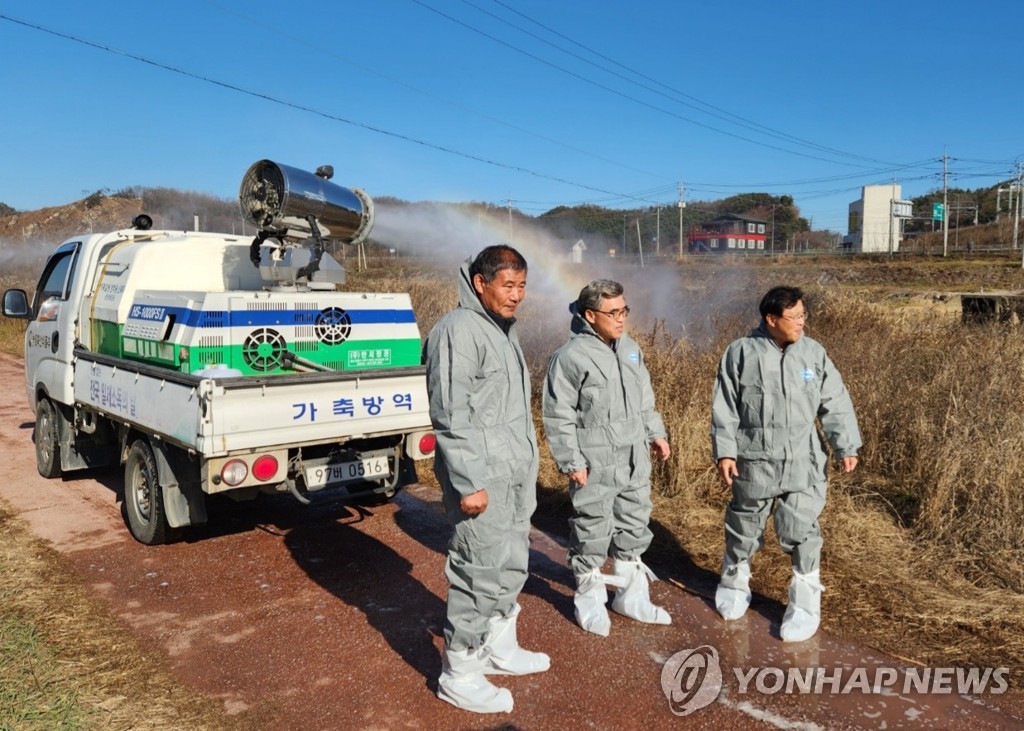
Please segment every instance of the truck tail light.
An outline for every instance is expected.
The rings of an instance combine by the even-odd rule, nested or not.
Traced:
[[[234,459],[227,462],[222,468],[220,474],[221,478],[225,484],[233,487],[241,484],[246,478],[248,474],[248,468],[245,462],[239,459]]]
[[[407,435],[405,445],[406,454],[414,460],[420,460],[428,458],[432,456],[436,446],[436,437],[431,430],[413,432]]]
[[[264,455],[257,458],[253,464],[252,469],[252,474],[255,479],[264,482],[273,479],[278,471],[278,460],[273,455]]]

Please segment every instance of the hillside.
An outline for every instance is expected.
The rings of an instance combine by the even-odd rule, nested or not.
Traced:
[[[64,205],[44,208],[32,211],[12,211],[8,206],[0,206],[0,224],[0,262],[7,262],[13,254],[15,261],[24,261],[37,253],[41,256],[47,254],[55,244],[74,234],[93,231],[108,231],[129,227],[134,216],[143,211],[153,218],[155,227],[176,230],[193,229],[196,215],[203,230],[230,232],[243,230],[237,201],[221,199],[206,194],[165,188],[125,189],[111,194],[98,191],[81,200]]]
[[[142,211],[142,199],[102,196],[91,196],[82,200],[65,205],[0,216],[0,240],[4,248],[37,242],[46,242],[46,254],[52,245],[75,233],[84,231],[117,229],[130,225],[131,218]]]
[[[206,194],[166,188],[131,188],[116,192],[98,191],[74,203],[28,211],[16,211],[0,202],[0,266],[34,262],[50,251],[53,245],[76,233],[126,228],[137,213],[144,212],[153,217],[155,227],[178,230],[193,229],[197,215],[202,230],[235,233],[245,233],[237,201],[217,198]],[[823,252],[834,250],[837,234],[825,231],[808,231],[808,222],[802,218],[791,197],[744,194],[712,202],[693,202],[677,217],[675,212],[653,208],[629,210],[609,209],[597,206],[557,207],[535,217],[513,211],[521,224],[534,224],[566,242],[581,238],[614,246],[621,241],[634,242],[637,229],[643,241],[652,242],[659,240],[672,249],[680,238],[680,223],[685,232],[720,213],[729,212],[770,219],[778,251]],[[991,206],[981,205],[980,226],[967,219],[951,221],[946,248],[949,255],[996,253],[1016,248],[1011,216],[1004,215],[996,222],[994,200]],[[941,254],[944,249],[942,231],[931,231],[934,221],[909,220],[900,253],[917,254]],[[483,203],[410,202],[385,196],[375,201],[378,206],[403,209],[420,215],[425,209],[475,211],[475,221],[480,215],[505,217],[505,210]],[[982,203],[995,196],[990,188],[971,193]],[[917,207],[925,206],[927,196],[914,200]]]

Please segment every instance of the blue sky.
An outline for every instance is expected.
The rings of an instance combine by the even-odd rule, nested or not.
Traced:
[[[876,2],[613,2],[602,0],[418,0],[247,2],[180,0],[171,4],[6,0],[0,7],[0,84],[6,108],[0,116],[0,201],[24,210],[68,203],[104,187],[165,186],[234,198],[248,165],[263,158],[308,169],[330,162],[339,184],[409,200],[485,201],[537,215],[556,206],[592,203],[613,208],[676,204],[681,183],[689,203],[753,191],[791,195],[815,228],[846,232],[847,207],[863,185],[899,182],[906,198],[942,187],[942,156],[949,154],[950,185],[972,189],[1008,179],[1024,152],[1019,54],[1024,2],[1000,0],[972,5]]]

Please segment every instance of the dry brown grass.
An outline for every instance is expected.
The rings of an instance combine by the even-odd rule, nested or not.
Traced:
[[[138,646],[129,628],[111,616],[104,604],[92,597],[59,555],[32,536],[26,527],[0,504],[0,662],[0,728],[20,731],[61,729],[145,729],[149,731],[177,731],[181,729],[226,730],[239,728],[214,701],[182,687],[165,667],[163,658]]]
[[[824,568],[830,589],[825,598],[825,628],[871,642],[893,653],[931,663],[1021,666],[1024,659],[1024,583],[1020,565],[1024,534],[1024,505],[1019,497],[1024,471],[1024,422],[1014,405],[1024,398],[1024,343],[1019,332],[997,327],[965,327],[944,307],[932,318],[914,315],[873,291],[833,284],[806,285],[813,315],[808,332],[825,344],[852,392],[865,442],[859,472],[834,479],[822,523],[826,541]],[[710,472],[707,434],[710,388],[716,363],[709,355],[651,341],[646,350],[657,385],[659,402],[678,448],[682,433],[685,449],[668,479],[655,485],[659,497],[656,518],[667,526],[696,564],[713,571],[721,557],[721,511],[726,501]],[[789,561],[774,549],[758,560],[755,588],[771,597],[784,597]],[[754,306],[761,287],[745,297]],[[860,278],[885,274],[884,265]],[[902,283],[920,284],[900,271]],[[685,441],[698,438],[695,452]],[[1020,273],[1007,273],[1010,285]],[[959,284],[964,272],[950,278]]]
[[[42,265],[42,258],[35,267],[24,263],[6,265],[0,272],[0,295],[8,289],[14,288],[26,289],[31,296],[34,284]],[[0,351],[6,352],[19,357],[23,356],[23,342],[26,325],[26,320],[13,320],[6,317],[0,316]]]

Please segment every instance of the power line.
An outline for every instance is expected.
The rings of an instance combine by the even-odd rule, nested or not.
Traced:
[[[310,42],[303,37],[286,33],[277,26],[271,25],[212,0],[205,0],[206,4],[210,5],[225,13],[280,36],[365,72],[373,75],[464,112],[472,114],[491,122],[609,164],[656,178],[670,179],[663,175],[635,167],[555,139],[442,97],[338,54],[333,51]]]
[[[640,105],[702,128],[756,145],[788,154],[834,164],[856,166],[854,163],[825,158],[784,148],[721,129],[676,113],[620,91],[551,62],[494,36],[429,5],[421,0],[410,1],[496,43],[574,78]]]
[[[543,173],[524,166],[507,163],[374,126],[280,98],[154,60],[1,14],[0,19],[60,38],[206,83],[269,102],[383,135],[477,162],[572,186],[581,189],[646,205],[664,204],[666,200],[658,200],[653,196],[674,192],[675,186],[662,186],[635,193],[622,193]],[[878,169],[859,173],[789,182],[733,184],[722,184],[718,187],[748,188],[805,185],[811,185],[889,172],[888,168],[884,171]],[[813,198],[842,193],[857,187],[810,191],[802,197]],[[965,178],[986,176],[980,167],[964,169],[960,176]],[[980,166],[1001,165],[1001,161],[977,160],[966,161]],[[701,186],[715,184],[691,183],[691,190],[701,190]],[[923,163],[917,162],[898,167],[902,169],[911,169]],[[930,176],[910,178],[906,182],[924,179]],[[965,172],[973,169],[980,172]]]
[[[609,62],[644,80],[649,81],[681,97],[691,100],[695,104],[691,104],[656,90],[645,84],[640,84],[612,70],[588,60],[579,55],[558,46],[481,8],[469,0],[461,1],[496,19],[571,56],[613,75],[683,105],[727,122],[782,140],[796,142],[804,146],[841,156],[853,158],[889,166],[891,163],[825,146],[766,126],[703,101],[621,63],[557,31],[499,0],[492,0],[500,6],[597,57]]]
[[[502,162],[465,152],[410,136],[388,130],[273,96],[269,94],[252,90],[230,83],[192,72],[138,55],[25,21],[0,13],[0,20],[5,20],[31,29],[142,63],[167,71],[299,111],[308,113],[428,148],[474,161],[595,192],[627,198],[633,198],[628,194],[620,193],[536,171],[526,167]]]

